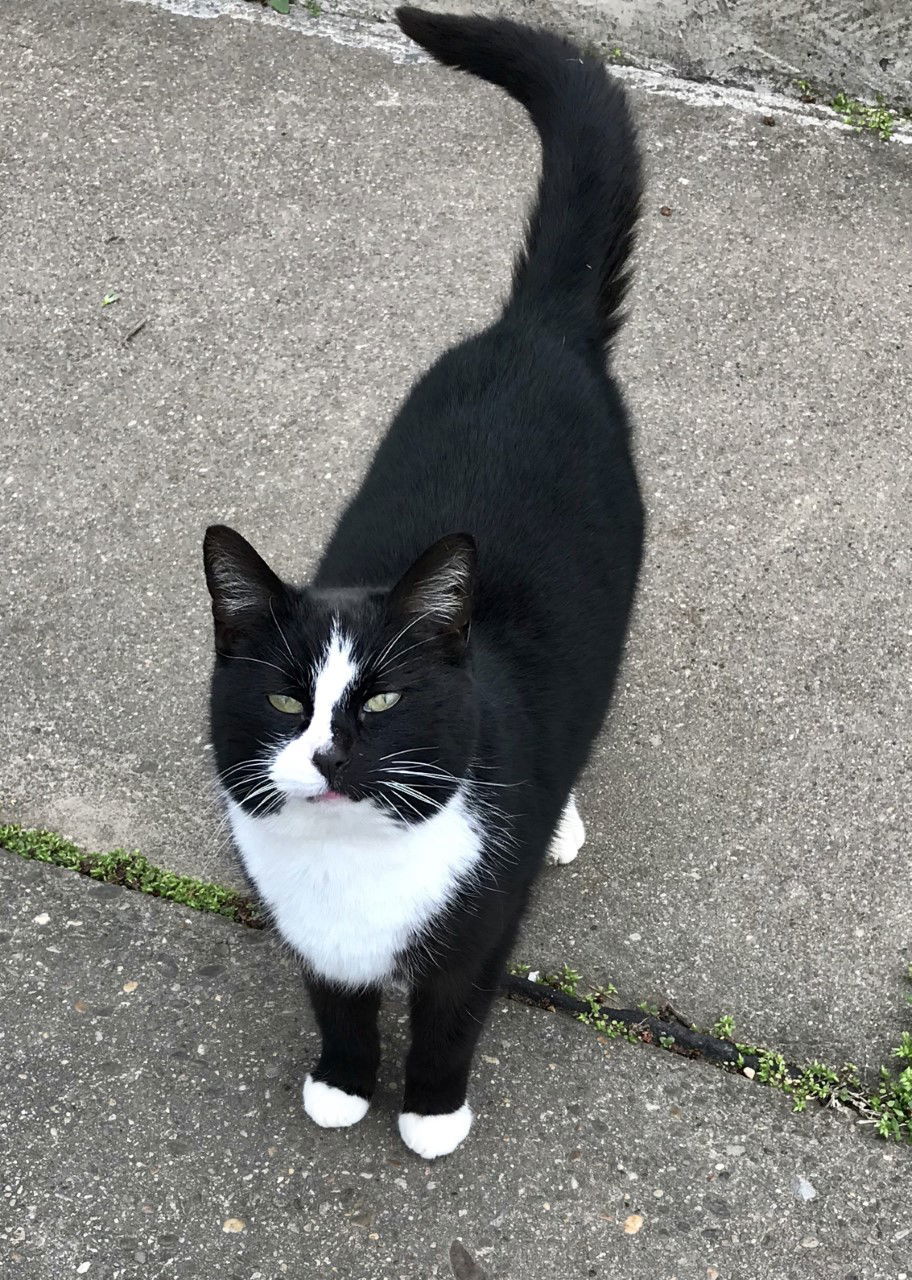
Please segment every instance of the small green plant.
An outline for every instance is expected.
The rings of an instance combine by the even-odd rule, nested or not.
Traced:
[[[581,974],[564,964],[559,972],[555,974],[542,973],[537,980],[540,984],[549,986],[562,992],[566,995],[572,997],[576,996],[579,983],[582,978]]]
[[[715,1023],[712,1028],[713,1034],[723,1039],[734,1040],[735,1020],[731,1015],[722,1015]]]
[[[290,0],[268,0],[269,6],[275,11],[286,16],[289,12],[290,6]]]
[[[595,995],[585,998],[589,1007],[587,1012],[581,1012],[576,1015],[577,1020],[591,1027],[600,1034],[613,1039],[623,1038],[632,1043],[638,1043],[642,1038],[637,1029],[618,1019],[614,1019],[609,1016],[610,1010],[601,1005]]]
[[[895,1071],[888,1066],[881,1067],[879,1086],[871,1098],[871,1104],[876,1116],[876,1130],[881,1137],[912,1142],[912,1033],[904,1032],[899,1045],[893,1050],[891,1056],[899,1060],[902,1069]]]
[[[304,6],[309,14],[313,17],[319,17],[322,11],[322,7],[318,0],[305,0]]]
[[[831,100],[831,106],[846,124],[859,131],[872,132],[884,142],[889,141],[895,130],[898,116],[885,102],[879,94],[874,104],[865,103],[840,92]]]

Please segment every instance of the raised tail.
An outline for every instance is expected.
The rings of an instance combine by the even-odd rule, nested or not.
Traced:
[[[506,20],[433,14],[414,7],[401,7],[396,14],[401,29],[440,61],[499,85],[525,106],[541,138],[543,162],[537,198],[530,216],[525,246],[517,256],[510,307],[531,312],[599,347],[608,343],[622,321],[620,309],[629,282],[628,259],[632,248],[641,192],[641,167],[635,132],[623,87],[609,76],[601,62],[558,36]]]

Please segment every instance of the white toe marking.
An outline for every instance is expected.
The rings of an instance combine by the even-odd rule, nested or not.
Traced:
[[[319,1126],[328,1128],[347,1127],[359,1122],[369,1110],[369,1100],[357,1095],[347,1093],[323,1082],[313,1080],[312,1076],[308,1073],[303,1088],[303,1102],[306,1113]]]
[[[450,1153],[467,1137],[472,1124],[473,1114],[468,1105],[464,1104],[456,1111],[448,1114],[422,1115],[415,1113],[401,1113],[398,1122],[400,1135],[407,1146],[418,1155],[426,1159],[433,1159]]]
[[[547,862],[553,865],[564,865],[573,861],[577,856],[585,840],[585,828],[578,811],[575,798],[572,792],[560,818],[557,829],[552,839],[547,855]]]

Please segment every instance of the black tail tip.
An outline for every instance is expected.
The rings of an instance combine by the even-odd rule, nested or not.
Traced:
[[[406,35],[417,43],[423,44],[433,28],[437,15],[421,9],[415,6],[398,6],[395,11],[395,18],[400,28]]]

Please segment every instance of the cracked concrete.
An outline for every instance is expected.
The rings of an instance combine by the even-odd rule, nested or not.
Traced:
[[[0,817],[54,827],[93,846],[136,845],[159,864],[212,879],[237,879],[208,790],[203,711],[209,637],[198,541],[210,518],[236,520],[288,573],[304,574],[411,376],[457,334],[485,322],[504,287],[537,157],[522,115],[489,91],[385,51],[292,36],[280,23],[196,22],[138,4],[72,0],[0,11],[2,101],[0,274],[12,285],[0,306],[0,523],[5,704],[0,759]],[[800,1056],[850,1057],[874,1071],[907,1022],[901,979],[912,933],[906,842],[912,799],[903,748],[909,717],[908,553],[909,150],[814,127],[773,107],[774,118],[651,92],[644,81],[633,90],[650,168],[638,283],[619,359],[635,416],[653,532],[621,698],[580,793],[590,839],[576,865],[547,873],[520,954],[547,969],[570,960],[594,979],[612,975],[625,996],[667,998],[701,1022],[732,1012],[741,1034]],[[909,1149],[887,1146],[843,1114],[792,1114],[788,1099],[746,1080],[639,1045],[605,1042],[575,1022],[502,1002],[486,1030],[471,1094],[479,1119],[467,1145],[431,1167],[410,1156],[394,1133],[405,1010],[388,1003],[381,1093],[364,1124],[347,1133],[316,1132],[303,1117],[298,1090],[317,1043],[293,963],[269,935],[0,853],[0,1148],[0,1266],[12,1276],[189,1277],[510,1280],[905,1280],[910,1273]]]
[[[842,91],[869,98],[881,93],[888,101],[912,106],[912,11],[904,0],[876,0],[863,6],[842,0],[749,0],[639,0],[634,5],[625,0],[428,0],[426,8],[474,11],[545,23],[593,42],[607,51],[619,46],[624,55],[664,65],[685,76],[747,86],[769,85],[794,91],[796,79],[808,79],[831,93]],[[367,18],[390,17],[396,4],[366,0],[327,0],[323,11]]]
[[[99,846],[139,846],[153,861],[215,880],[236,877],[210,798],[203,721],[209,636],[198,543],[208,520],[236,521],[288,575],[304,574],[409,380],[452,338],[488,320],[505,285],[537,159],[522,115],[493,92],[422,64],[316,39],[295,41],[279,23],[196,22],[140,4],[76,0],[66,5],[3,7],[5,119],[0,269],[12,285],[0,322],[6,700],[0,782],[3,814]],[[874,1070],[905,1025],[903,978],[912,932],[906,841],[912,802],[904,745],[909,718],[907,354],[911,307],[910,149],[721,108],[710,109],[634,90],[650,172],[637,286],[618,361],[638,424],[638,453],[652,521],[649,556],[620,699],[580,794],[591,839],[576,865],[547,873],[519,955],[549,969],[569,960],[597,981],[611,976],[625,995],[668,999],[701,1023],[731,1012],[741,1034],[799,1056],[847,1057]]]
[[[577,1023],[513,1004],[499,1003],[483,1038],[471,1095],[478,1116],[471,1137],[453,1156],[429,1165],[403,1148],[394,1129],[404,1040],[404,1008],[393,999],[387,1006],[380,1091],[365,1121],[349,1131],[317,1130],[304,1117],[299,1087],[317,1045],[295,966],[270,935],[0,852],[0,894],[7,905],[0,940],[4,980],[0,993],[0,1140],[6,1155],[0,1229],[0,1259],[7,1275],[49,1280],[73,1274],[128,1280],[134,1277],[223,1275],[229,1280],[280,1280],[284,1276],[411,1280],[418,1276],[479,1280],[553,1280],[676,1277],[680,1280],[903,1280],[912,1216],[906,1190],[909,1150],[888,1147],[843,1116],[819,1111],[795,1117],[784,1098],[745,1080],[641,1046],[604,1042]]]

